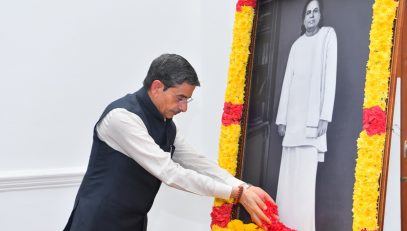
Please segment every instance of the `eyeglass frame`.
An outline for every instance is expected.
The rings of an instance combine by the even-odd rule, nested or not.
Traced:
[[[184,96],[173,94],[175,93],[169,93],[174,96],[178,104],[182,104],[180,103],[186,104],[188,105],[192,100],[193,102],[193,98],[192,97],[188,98]],[[162,91],[167,91],[171,87],[164,85],[164,90]]]

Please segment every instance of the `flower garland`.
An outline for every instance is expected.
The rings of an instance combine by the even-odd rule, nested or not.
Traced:
[[[241,220],[235,220],[229,221],[225,215],[226,214],[230,215],[232,207],[231,204],[226,203],[219,207],[214,208],[214,210],[211,215],[216,215],[216,216],[220,215],[222,217],[213,217],[213,222],[216,221],[216,223],[212,225],[212,231],[258,231],[263,230],[256,225],[252,223],[248,224],[244,224]],[[266,200],[267,209],[263,210],[266,216],[270,218],[271,222],[270,224],[265,224],[268,231],[295,231],[295,230],[288,228],[282,223],[277,220],[274,215],[278,216],[278,212],[277,205],[273,204]],[[216,209],[224,210],[218,213]]]
[[[363,109],[363,129],[357,141],[358,155],[355,171],[355,180],[353,198],[353,231],[372,231],[378,229],[377,214],[378,216],[379,179],[382,168],[382,157],[384,148],[386,125],[386,104],[388,96],[388,86],[390,74],[389,68],[390,66],[393,31],[393,23],[395,19],[398,3],[393,0],[376,0],[373,6],[373,17],[370,34],[370,52],[366,71],[365,94]],[[256,0],[238,0],[236,10],[233,34],[233,38],[228,75],[228,81],[225,96],[224,113],[223,111],[219,148],[219,165],[233,175],[236,175],[237,159],[241,129],[241,121],[244,99],[244,92],[246,77],[246,68],[249,56],[249,52]],[[239,220],[231,220],[232,201],[215,199],[214,206],[211,214],[212,218],[211,226],[213,231],[254,230],[261,229],[254,224],[244,224]],[[285,227],[275,227],[275,230],[284,230]]]
[[[251,35],[256,4],[256,0],[238,0],[236,7],[233,32],[232,50],[231,51],[227,84],[220,136],[218,160],[219,165],[233,175],[236,175],[238,149],[239,147],[239,140],[241,133],[241,120],[243,109],[245,84],[246,78],[246,68],[250,52],[249,48],[251,40]],[[211,226],[213,231],[228,230],[258,230],[258,226],[253,224],[243,224],[243,221],[235,220],[231,221],[232,201],[229,200],[215,199],[214,206],[211,213],[212,221]]]
[[[223,110],[219,149],[219,165],[233,175],[236,175],[237,161],[239,143],[239,139],[241,135],[241,121],[243,109],[246,77],[246,68],[250,52],[249,48],[251,40],[251,35],[256,4],[256,0],[238,0],[236,7],[235,21],[234,23],[232,49],[230,57],[230,61],[228,75],[228,81],[225,95],[224,112]],[[258,226],[252,223],[246,224],[239,220],[231,220],[232,205],[232,201],[228,200],[216,199],[211,213],[212,221],[211,226],[213,231],[262,230]],[[275,219],[273,215],[278,213],[276,205],[266,202],[267,208],[264,212],[272,221],[271,225],[267,225],[268,230],[283,230],[291,231],[287,228],[282,223]]]
[[[353,231],[362,231],[378,230],[378,209],[379,187],[379,180],[382,169],[382,160],[385,142],[386,124],[386,114],[388,93],[388,89],[390,74],[390,65],[393,40],[393,25],[396,15],[398,3],[393,0],[376,0],[373,6],[373,17],[370,34],[369,57],[366,70],[365,94],[363,108],[363,129],[357,141],[358,155],[356,162],[354,191],[353,194]]]

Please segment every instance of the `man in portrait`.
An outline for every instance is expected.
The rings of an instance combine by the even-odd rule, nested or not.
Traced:
[[[328,124],[332,119],[335,95],[337,63],[337,39],[335,31],[332,27],[322,26],[322,8],[320,0],[311,0],[306,3],[303,13],[303,33],[291,46],[284,77],[277,114],[276,123],[279,135],[283,136],[281,161],[276,200],[279,207],[280,220],[290,227],[302,231],[315,231],[315,200],[316,178],[318,162],[324,162],[324,155],[327,150],[327,140],[326,135]]]

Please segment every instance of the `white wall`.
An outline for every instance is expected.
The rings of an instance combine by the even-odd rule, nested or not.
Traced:
[[[13,1],[0,1],[0,125],[0,148],[0,230],[61,230],[69,215],[77,188],[78,182],[70,178],[86,166],[89,155],[93,125],[104,108],[110,101],[139,88],[152,59],[165,52],[181,54],[188,59],[198,72],[202,85],[196,92],[188,113],[180,116],[180,126],[197,149],[216,161],[220,121],[231,41],[235,1],[202,0],[198,1],[179,0],[171,1],[132,1],[94,0],[50,1],[17,0]],[[212,199],[193,195],[163,187],[160,191],[150,215],[149,230],[209,230],[209,215]],[[54,176],[66,175],[65,183],[60,183],[65,179]]]
[[[400,78],[398,78],[395,99],[394,113],[393,122],[391,144],[388,171],[387,191],[385,212],[383,231],[392,231],[401,230],[401,201],[400,194],[401,190],[400,179],[401,175],[400,166],[400,143],[401,139],[400,134],[401,123],[400,119],[401,115]]]
[[[226,88],[227,73],[232,37],[232,31],[235,8],[235,1],[202,0],[200,5],[202,19],[200,28],[202,37],[201,64],[199,70],[199,74],[202,86],[198,90],[201,95],[194,97],[193,105],[195,108],[195,98],[202,101],[201,117],[196,119],[191,117],[184,120],[185,130],[191,139],[194,136],[199,136],[203,142],[200,147],[196,141],[195,146],[198,150],[203,152],[209,157],[217,162],[217,151],[224,97],[224,92]],[[201,197],[171,189],[164,185],[164,189],[158,195],[152,210],[149,215],[149,226],[150,230],[184,230],[205,231],[209,230],[211,208],[213,203],[213,198]],[[199,125],[199,133],[189,127]],[[159,217],[156,221],[152,219]],[[165,222],[161,218],[166,219]]]

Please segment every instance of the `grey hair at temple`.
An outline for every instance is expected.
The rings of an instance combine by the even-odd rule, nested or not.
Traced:
[[[179,55],[175,54],[163,54],[158,57],[152,61],[146,77],[143,82],[143,84],[146,89],[150,89],[151,85],[154,80],[158,80],[162,82],[165,86],[164,90],[184,83],[185,82],[191,85],[196,86],[200,86],[200,82],[194,69],[190,63],[186,59]]]

